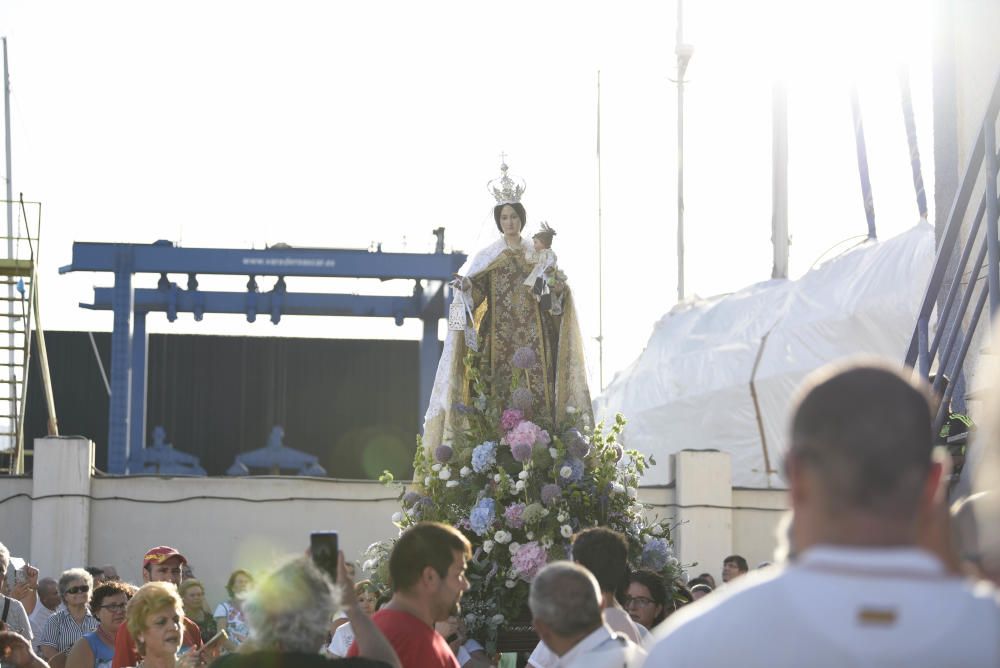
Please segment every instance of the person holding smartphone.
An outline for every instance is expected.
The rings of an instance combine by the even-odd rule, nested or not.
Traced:
[[[227,654],[210,665],[215,668],[403,668],[391,645],[362,610],[354,594],[354,585],[347,574],[342,553],[336,552],[337,581],[341,588],[341,601],[354,630],[360,656],[349,659],[330,659],[319,653],[327,641],[329,621],[339,608],[329,575],[310,559],[300,558],[287,562],[263,579],[246,601],[244,608],[250,631],[250,642],[256,651]]]

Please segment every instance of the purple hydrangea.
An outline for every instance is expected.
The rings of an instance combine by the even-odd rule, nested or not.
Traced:
[[[435,449],[434,456],[436,461],[440,463],[445,464],[449,462],[453,455],[453,449],[450,445],[442,444]]]
[[[507,507],[504,513],[505,520],[508,526],[514,529],[521,529],[524,525],[524,521],[522,516],[526,505],[522,503],[516,503]]]
[[[487,497],[480,500],[472,510],[469,517],[469,523],[470,529],[480,536],[486,533],[495,518],[495,501],[491,498]]]
[[[641,563],[643,567],[659,572],[665,567],[672,552],[670,547],[665,538],[658,538],[648,541],[643,549],[641,557]]]
[[[532,445],[521,442],[511,445],[511,452],[515,460],[522,463],[530,459],[533,451]]]
[[[549,506],[553,505],[561,496],[561,489],[558,484],[550,483],[543,486],[540,492],[541,498],[544,505]]]
[[[411,507],[415,505],[422,497],[418,492],[413,491],[409,491],[404,494],[402,499],[402,503],[404,507]]]
[[[520,387],[513,392],[511,399],[511,405],[516,409],[521,411],[526,415],[530,414],[534,401],[534,396],[528,388]]]
[[[512,358],[512,365],[519,369],[529,369],[536,365],[537,361],[537,356],[534,350],[526,345],[516,350]]]
[[[590,443],[582,433],[577,429],[574,428],[569,430],[564,434],[563,439],[567,446],[569,453],[574,457],[578,459],[583,459],[590,452]]]
[[[496,456],[497,444],[491,441],[487,441],[474,448],[471,461],[473,470],[479,473],[493,466],[496,461]]]

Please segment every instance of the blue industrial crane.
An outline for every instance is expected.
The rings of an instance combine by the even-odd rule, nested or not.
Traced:
[[[125,474],[129,465],[130,445],[144,442],[146,410],[147,343],[146,314],[163,311],[172,322],[180,312],[191,312],[197,322],[207,313],[244,313],[250,323],[264,313],[277,325],[283,315],[319,315],[392,317],[399,326],[407,318],[421,318],[424,332],[420,343],[420,413],[427,407],[440,353],[437,324],[446,314],[447,283],[467,259],[463,253],[444,253],[444,228],[438,228],[434,254],[374,252],[352,249],[292,248],[283,244],[262,250],[195,248],[181,248],[167,241],[144,244],[74,242],[71,265],[60,268],[60,274],[76,271],[114,272],[114,287],[95,289],[94,304],[80,304],[83,308],[113,311],[108,452],[108,473]],[[288,292],[285,277],[402,279],[415,281],[411,296],[377,296]],[[198,274],[247,276],[247,289],[243,292],[199,291]],[[160,274],[157,289],[136,289],[133,284],[134,274]],[[260,293],[257,282],[257,276],[277,276],[273,290]],[[168,273],[188,275],[185,289],[168,279]]]

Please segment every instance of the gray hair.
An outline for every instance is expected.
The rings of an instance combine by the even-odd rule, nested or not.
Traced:
[[[0,541],[0,564],[5,572],[9,564],[10,557],[10,553],[7,547]]]
[[[567,561],[554,561],[539,571],[531,585],[529,597],[529,606],[535,620],[545,623],[557,636],[568,637],[591,631],[601,623],[601,593],[599,584],[591,572],[580,565]]]
[[[244,605],[244,611],[253,639],[261,649],[280,649],[287,652],[317,653],[327,641],[331,619],[339,609],[339,594],[333,590],[327,577],[307,558],[297,558],[281,566],[259,583]]]
[[[58,590],[61,598],[65,596],[66,592],[72,581],[80,579],[84,580],[90,590],[88,593],[88,602],[93,591],[93,578],[89,572],[82,568],[74,568],[66,570],[62,573],[58,581]]]

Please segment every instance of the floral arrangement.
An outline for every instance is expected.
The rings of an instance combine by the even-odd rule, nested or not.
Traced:
[[[430,454],[418,443],[412,488],[401,495],[402,509],[393,515],[392,522],[402,530],[421,520],[439,521],[460,528],[473,544],[473,556],[467,568],[471,587],[462,600],[469,634],[484,643],[489,653],[495,651],[498,629],[525,616],[529,584],[538,570],[550,561],[568,558],[572,534],[591,526],[608,526],[627,537],[634,567],[650,568],[663,574],[668,584],[681,574],[681,566],[672,551],[670,520],[647,521],[643,516],[644,505],[637,501],[637,488],[643,472],[655,461],[618,444],[625,421],[620,414],[606,432],[602,423],[591,429],[588,412],[569,407],[556,423],[532,415],[532,390],[521,386],[520,373],[512,379],[510,406],[496,405],[477,369],[478,353],[470,352],[464,362],[474,395],[473,405],[456,405],[466,428]],[[392,544],[378,543],[370,547],[363,567],[378,581],[386,582],[387,557]],[[516,369],[529,369],[536,361],[530,347],[516,351],[512,363]],[[392,483],[391,474],[386,473],[382,481]]]

